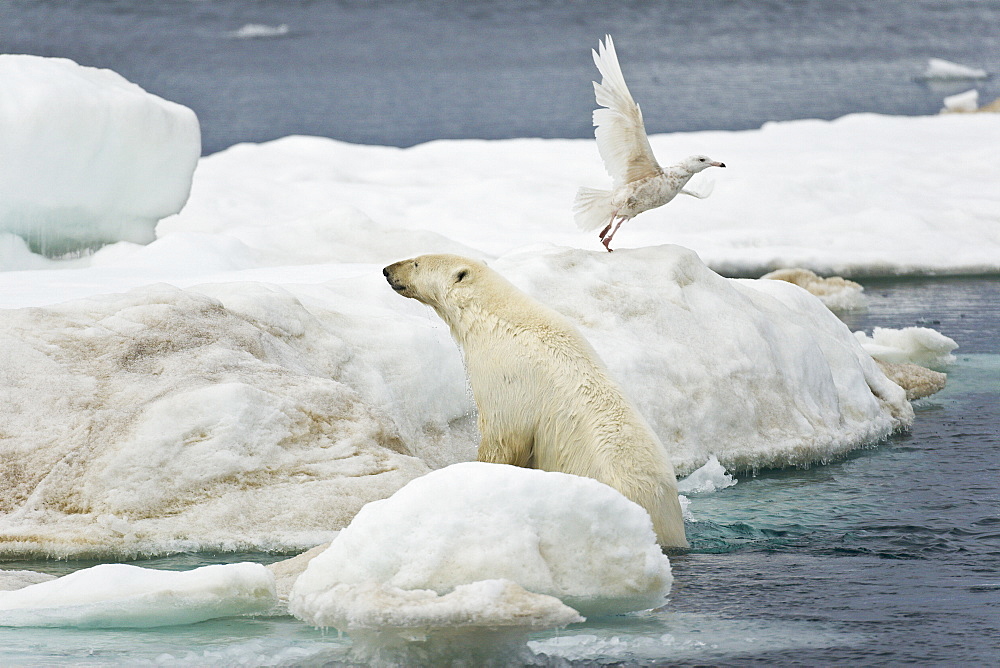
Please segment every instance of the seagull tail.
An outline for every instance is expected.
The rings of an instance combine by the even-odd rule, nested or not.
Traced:
[[[588,188],[583,187],[578,190],[573,207],[575,223],[582,230],[589,231],[601,228],[609,223],[614,210],[611,200],[612,195],[611,191]]]

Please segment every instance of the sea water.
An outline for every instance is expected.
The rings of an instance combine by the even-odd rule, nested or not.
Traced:
[[[211,153],[241,141],[262,141],[294,134],[320,135],[358,143],[406,146],[440,138],[592,137],[593,80],[599,76],[589,54],[606,32],[614,36],[625,76],[651,133],[716,129],[750,129],[771,121],[805,118],[832,119],[855,111],[910,115],[937,113],[945,96],[977,88],[983,104],[1000,97],[1000,75],[985,81],[921,82],[929,58],[941,58],[1000,74],[1000,4],[994,0],[856,0],[788,2],[752,0],[588,1],[478,0],[347,0],[316,2],[309,0],[118,0],[12,0],[0,3],[0,52],[69,57],[85,65],[110,68],[155,94],[191,107],[202,121],[204,152]]]
[[[988,277],[867,282],[869,309],[843,316],[852,328],[932,326],[960,342],[944,391],[917,403],[913,429],[843,459],[805,469],[769,470],[739,477],[736,485],[713,492],[691,495],[690,550],[671,556],[675,580],[668,605],[658,610],[594,621],[532,636],[528,645],[538,665],[706,665],[833,665],[886,664],[989,665],[1000,660],[1000,410],[1000,281]],[[213,620],[193,625],[143,630],[0,629],[0,665],[341,665],[350,663],[350,637],[314,629],[288,616]],[[278,560],[279,554],[186,554],[134,562],[151,568],[186,569],[211,563]],[[4,566],[64,574],[93,563],[38,561],[5,562]]]

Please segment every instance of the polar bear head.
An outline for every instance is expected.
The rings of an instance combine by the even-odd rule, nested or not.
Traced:
[[[493,274],[482,262],[454,255],[442,254],[431,254],[397,262],[384,268],[383,273],[391,287],[402,296],[412,298],[431,306],[444,316],[444,312],[467,305],[476,293],[482,291],[483,283],[489,281]]]
[[[421,256],[391,264],[383,269],[383,273],[391,287],[399,294],[419,301],[432,307],[449,326],[455,339],[464,345],[470,328],[490,327],[489,323],[503,322],[516,323],[518,328],[551,331],[555,328],[572,333],[572,326],[564,322],[562,316],[531,298],[481,261],[449,254],[434,254]]]

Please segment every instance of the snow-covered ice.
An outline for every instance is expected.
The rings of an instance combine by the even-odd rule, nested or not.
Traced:
[[[152,95],[112,71],[80,66],[70,60],[5,54],[0,55],[0,83],[4,91],[0,107],[0,269],[31,268],[35,263],[15,264],[14,257],[30,260],[24,248],[12,248],[11,234],[25,241],[34,251],[53,255],[90,248],[122,240],[140,243],[152,242],[157,221],[180,210],[188,196],[193,172],[201,151],[199,122],[191,109]]]
[[[338,630],[348,630],[351,638],[351,663],[382,666],[422,665],[531,665],[532,654],[527,645],[528,633],[562,627],[585,620],[577,612],[554,597],[532,593],[510,580],[480,580],[455,587],[450,593],[439,595],[430,589],[402,589],[381,583],[369,582],[358,585],[338,584],[328,591],[320,621],[336,624]]]
[[[407,590],[430,590],[443,597],[460,586],[487,580],[508,580],[533,593],[554,597],[586,616],[612,614],[655,607],[663,603],[672,581],[669,561],[657,545],[648,513],[615,490],[589,478],[495,464],[471,462],[449,466],[412,481],[388,499],[366,505],[324,552],[311,560],[291,591],[289,610],[311,624],[348,630],[357,612],[344,604],[345,588],[362,588],[366,595],[354,597],[358,605],[371,605],[371,583]],[[427,614],[433,619],[442,603],[431,597]],[[406,613],[418,617],[419,608]]]
[[[276,603],[273,576],[264,566],[254,563],[206,566],[188,571],[171,571],[147,569],[125,564],[103,564],[80,570],[59,578],[33,584],[11,591],[0,591],[0,626],[40,626],[92,628],[144,628],[194,623],[212,618],[269,612]]]
[[[317,264],[382,263],[426,252],[450,252],[490,259],[535,243],[600,250],[596,235],[579,232],[572,222],[571,201],[578,183],[600,180],[603,170],[593,140],[436,141],[406,149],[354,145],[323,138],[293,136],[261,144],[240,144],[199,161],[190,197],[182,213],[159,222],[156,243],[144,248],[125,246],[98,253],[87,261],[92,276],[116,269],[118,278],[143,266],[177,281],[217,273]],[[707,201],[681,200],[637,218],[615,238],[620,249],[674,243],[693,249],[714,270],[734,275],[759,275],[775,269],[799,266],[827,276],[1000,272],[1000,242],[994,233],[1000,205],[995,186],[1000,170],[989,147],[1000,141],[1000,130],[991,115],[967,114],[904,118],[857,114],[830,122],[809,120],[766,124],[761,130],[654,135],[650,141],[658,155],[686,154],[694,147],[726,152],[728,168]],[[29,286],[41,277],[10,276],[0,303],[37,303]],[[23,266],[31,261],[23,248],[0,246],[0,267]],[[50,289],[39,299],[68,299]],[[49,286],[72,282],[65,276]]]
[[[404,589],[372,581],[359,584],[338,584],[329,588],[323,609],[306,620],[317,625],[356,633],[366,630],[394,630],[422,633],[435,629],[470,627],[481,630],[509,627],[537,630],[562,626],[585,620],[577,612],[552,596],[531,593],[509,579],[481,580],[458,586],[442,596],[430,589]]]
[[[673,243],[693,249],[714,270],[733,275],[759,275],[778,268],[803,267],[826,276],[1000,272],[1000,242],[994,233],[1000,205],[995,184],[1000,169],[989,147],[1000,140],[1000,127],[990,115],[956,115],[904,118],[858,114],[830,122],[809,120],[766,124],[761,130],[654,135],[650,141],[657,155],[686,155],[695,147],[725,155],[728,168],[716,175],[716,188],[708,200],[682,199],[633,220],[615,239],[618,249]],[[238,240],[265,256],[273,254],[269,244],[249,236],[248,226],[265,226],[305,237],[295,262],[356,261],[344,252],[338,219],[351,220],[361,211],[378,226],[353,223],[353,242],[370,248],[389,233],[432,233],[479,251],[479,257],[497,257],[537,242],[602,251],[597,235],[578,231],[572,220],[571,202],[577,185],[606,178],[593,140],[438,141],[405,149],[352,145],[322,138],[288,137],[264,144],[236,146],[202,160],[187,208],[158,226],[160,236],[206,232]],[[391,261],[428,252],[476,253],[443,247],[433,239],[413,239],[405,251],[399,244],[373,261]],[[293,264],[286,252],[268,263]],[[326,221],[302,219],[330,211]]]
[[[345,526],[364,503],[386,496],[431,468],[475,458],[474,408],[458,351],[446,330],[422,304],[403,302],[388,288],[376,266],[356,276],[306,285],[236,282],[179,288],[160,284],[48,306],[8,310],[0,326],[4,434],[2,549],[9,553],[47,551],[60,555],[207,549],[284,549],[317,545]],[[785,281],[727,280],[710,271],[692,252],[674,245],[609,253],[545,247],[503,257],[494,267],[523,289],[574,320],[664,442],[680,475],[690,472],[714,455],[732,470],[820,462],[879,439],[910,422],[912,413],[900,389],[885,379],[850,331],[816,297]]]
[[[738,481],[719,461],[713,454],[704,465],[692,472],[685,478],[678,480],[678,496],[685,522],[694,522],[696,519],[690,509],[691,505],[690,496],[712,493],[736,485]]]
[[[529,632],[560,628],[585,619],[553,596],[531,593],[510,580],[481,580],[456,587],[450,593],[439,595],[431,590],[405,590],[389,585],[370,582],[358,585],[339,584],[330,589],[320,617],[311,623],[323,622],[349,632],[352,642],[351,661],[369,665],[494,665],[500,655],[506,665],[521,664],[530,665],[530,661],[517,661],[520,657],[530,658],[527,642]]]
[[[911,401],[932,395],[942,390],[947,382],[947,374],[933,370],[929,368],[908,362],[887,362],[875,359],[881,370],[891,380],[905,389],[907,399]]]

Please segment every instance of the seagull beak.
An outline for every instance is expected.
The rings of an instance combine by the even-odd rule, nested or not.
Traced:
[[[714,162],[709,164],[711,164],[711,166],[721,167],[725,168],[727,166],[722,162]]]

